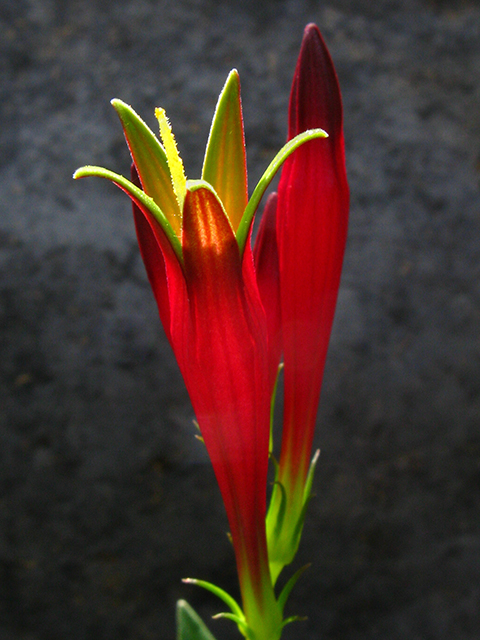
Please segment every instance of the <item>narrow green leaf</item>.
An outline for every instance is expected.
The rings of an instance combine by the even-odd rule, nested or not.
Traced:
[[[320,454],[320,449],[317,449],[311,461],[305,484],[303,500],[305,502],[310,499],[315,470]]]
[[[265,192],[278,170],[285,161],[298,147],[307,142],[316,138],[324,138],[329,137],[327,133],[321,129],[310,129],[296,136],[286,143],[273,159],[260,179],[246,207],[236,233],[237,240],[241,254],[243,254],[245,244],[253,217]]]
[[[279,489],[281,493],[280,505],[278,509],[277,518],[273,534],[273,538],[279,538],[281,534],[285,515],[287,502],[287,496],[285,488],[280,481],[274,481],[274,489]]]
[[[305,571],[307,569],[312,565],[308,564],[302,567],[298,570],[295,573],[288,581],[283,588],[278,599],[278,603],[280,607],[282,614],[287,600],[293,588],[298,580]]]
[[[123,176],[101,167],[87,165],[76,170],[73,176],[74,179],[89,177],[101,177],[109,180],[121,189],[142,209],[146,209],[152,214],[162,227],[170,242],[181,264],[183,264],[182,250],[179,238],[175,233],[163,212],[151,197]]]
[[[308,618],[304,616],[300,616],[296,615],[285,619],[282,623],[282,628],[289,624],[293,622],[300,621],[306,621]]]
[[[243,122],[240,92],[240,84],[238,72],[234,69],[230,73],[218,100],[207,144],[202,174],[202,178],[213,186],[224,206],[234,231],[236,231],[243,215],[248,199],[246,160]]]
[[[272,453],[269,453],[269,458],[272,462],[274,469],[274,479],[272,483],[275,489],[275,484],[278,480],[279,471],[280,469],[278,461]],[[270,508],[272,500],[270,503],[269,508]]]
[[[295,553],[299,546],[308,506],[313,496],[312,491],[313,480],[316,467],[320,454],[320,448],[315,453],[310,464],[304,488],[303,501],[302,509],[292,534],[292,540],[294,543]]]
[[[302,508],[294,529],[292,533],[292,548],[295,555],[297,551],[300,543],[302,533],[307,511],[312,496],[311,492],[306,498],[303,503]]]
[[[216,595],[219,598],[230,608],[233,614],[244,620],[244,616],[243,612],[241,608],[235,600],[235,599],[222,589],[221,588],[206,581],[189,578],[181,580],[187,584],[193,584],[202,587]]]
[[[162,210],[176,234],[180,237],[181,229],[181,213],[174,190],[170,171],[165,150],[153,132],[131,107],[117,98],[110,102],[115,109],[121,121],[128,146],[139,175],[144,192],[151,197]]]
[[[228,619],[236,623],[241,633],[247,638],[251,638],[251,631],[246,623],[245,619],[230,613],[220,613],[213,616],[213,619]]]
[[[177,603],[176,613],[177,627],[177,640],[215,640],[215,639],[202,620],[190,605],[184,600],[179,600]]]

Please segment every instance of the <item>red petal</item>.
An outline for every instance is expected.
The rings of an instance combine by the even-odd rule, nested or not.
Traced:
[[[281,461],[282,473],[295,478],[299,492],[305,480],[309,462],[321,385],[340,279],[347,229],[349,197],[345,166],[341,97],[337,78],[330,56],[316,25],[308,25],[305,30],[291,93],[289,117],[289,138],[308,128],[320,127],[327,131],[329,138],[311,141],[299,148],[286,162],[279,185],[277,217],[281,284],[281,309],[285,366],[284,377],[285,403]]]
[[[277,201],[278,197],[276,191],[268,197],[262,216],[254,247],[254,256],[258,287],[267,318],[269,345],[270,373],[273,386],[277,375],[281,352],[280,294],[279,283],[279,267],[276,222]]]
[[[192,341],[180,364],[199,425],[217,477],[229,519],[241,580],[246,580],[260,594],[269,578],[265,536],[266,491],[269,433],[269,400],[265,321],[259,298],[252,295],[256,288],[255,281],[246,283],[243,278],[254,270],[243,269],[235,236],[222,208],[212,191],[202,187],[187,193],[184,208],[183,250],[192,324]]]
[[[176,318],[177,334],[179,333],[179,316],[183,316],[183,309],[187,302],[186,286],[181,267],[168,239],[157,221],[148,210],[141,210],[136,204],[132,202],[135,225],[141,254],[145,265],[146,270],[158,307],[161,320],[167,337],[173,348],[171,326],[174,318]],[[132,182],[139,187],[140,183],[135,166],[132,163],[131,172]],[[180,326],[183,326],[183,320],[180,320]]]
[[[203,187],[187,192],[184,209],[183,247],[184,271],[160,226],[153,216],[134,205],[134,213],[140,246],[149,278],[157,300],[161,317],[184,378],[200,428],[218,480],[230,524],[243,593],[254,593],[259,607],[273,597],[270,581],[265,533],[266,494],[269,434],[269,395],[266,322],[257,288],[250,249],[244,253],[247,266],[242,264],[235,236],[218,199],[210,189]]]

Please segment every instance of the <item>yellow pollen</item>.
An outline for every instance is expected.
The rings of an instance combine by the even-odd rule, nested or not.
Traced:
[[[164,109],[160,108],[155,108],[155,116],[159,122],[160,135],[165,151],[171,175],[173,188],[180,208],[181,213],[183,210],[183,205],[186,194],[186,178],[183,163],[178,151],[175,139],[172,131],[171,126]]]

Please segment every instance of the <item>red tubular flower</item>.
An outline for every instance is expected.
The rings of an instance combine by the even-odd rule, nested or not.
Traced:
[[[301,131],[315,127],[322,127],[330,135],[325,141],[314,140],[298,149],[284,164],[279,185],[277,207],[277,228],[280,280],[280,299],[284,372],[284,419],[279,470],[267,522],[270,561],[274,581],[282,567],[292,561],[298,545],[311,486],[309,467],[318,403],[339,285],[347,232],[349,193],[345,167],[342,104],[338,81],[330,55],[317,27],[312,23],[306,27],[295,73],[290,97],[288,139],[292,138]]]
[[[216,474],[228,516],[244,602],[244,613],[248,626],[258,632],[264,625],[269,635],[279,634],[281,618],[279,613],[272,629],[268,629],[268,617],[265,612],[277,610],[269,574],[264,523],[266,507],[266,494],[261,488],[266,487],[269,431],[269,390],[266,325],[257,289],[248,248],[242,260],[232,228],[217,198],[208,188],[201,186],[197,189],[187,191],[183,212],[183,234],[182,241],[184,268],[182,273],[177,259],[170,251],[163,252],[163,233],[154,220],[136,207],[135,216],[138,238],[143,257],[158,300],[163,301],[165,278],[159,286],[155,284],[159,273],[158,258],[163,254],[167,276],[169,309],[161,308],[171,343],[184,378],[201,432]]]
[[[213,465],[227,512],[237,564],[243,603],[243,612],[231,597],[213,585],[196,581],[224,599],[233,612],[223,615],[232,619],[249,640],[278,640],[283,625],[282,608],[290,587],[277,600],[273,590],[268,559],[265,523],[270,424],[270,403],[273,385],[272,370],[277,367],[269,339],[278,323],[267,318],[259,292],[250,243],[251,224],[254,213],[269,182],[286,157],[305,141],[326,135],[320,130],[305,132],[291,140],[274,159],[247,203],[246,162],[238,74],[232,71],[219,99],[209,138],[201,180],[187,181],[170,127],[163,110],[156,110],[163,146],[132,108],[116,99],[113,104],[121,120],[133,161],[132,182],[103,168],[86,166],[76,172],[75,177],[100,176],[111,180],[132,198],[139,246],[159,309],[160,317],[184,378],[206,447]],[[266,271],[277,260],[275,244],[270,252],[266,251],[259,270],[261,290],[268,289]],[[263,237],[271,237],[267,229]]]

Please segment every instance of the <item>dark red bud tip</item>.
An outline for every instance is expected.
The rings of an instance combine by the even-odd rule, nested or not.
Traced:
[[[341,98],[339,84],[331,56],[316,24],[310,23],[305,28],[300,52],[295,73],[290,105],[289,134],[290,138],[304,130],[317,127],[322,128],[334,139],[342,130],[343,119]],[[330,144],[335,142],[331,139]]]
[[[316,24],[312,22],[312,23],[307,24],[304,30],[304,38],[310,36],[311,32],[313,32],[320,33],[318,28]]]

